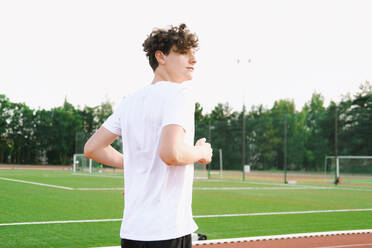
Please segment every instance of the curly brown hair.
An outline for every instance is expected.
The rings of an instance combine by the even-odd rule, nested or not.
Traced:
[[[173,46],[176,47],[174,51],[178,53],[185,54],[191,49],[194,48],[194,49],[198,48],[198,39],[196,34],[190,32],[185,23],[178,26],[171,26],[168,30],[162,29],[156,29],[152,31],[143,44],[143,49],[146,53],[147,58],[148,56],[150,66],[151,66],[154,72],[158,66],[158,62],[155,56],[155,52],[159,50],[165,54],[165,55],[169,55],[170,50]]]

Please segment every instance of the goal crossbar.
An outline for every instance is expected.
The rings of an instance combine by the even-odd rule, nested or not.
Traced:
[[[337,158],[346,159],[372,159],[372,156],[337,156]],[[326,159],[331,158],[336,158],[336,156],[326,156]]]
[[[326,156],[325,159],[325,172],[326,174],[327,166],[327,160],[330,159],[336,159],[336,164],[335,179],[335,183],[336,185],[339,181],[340,176],[339,169],[339,159],[372,159],[372,156],[347,156],[344,155],[340,156]]]

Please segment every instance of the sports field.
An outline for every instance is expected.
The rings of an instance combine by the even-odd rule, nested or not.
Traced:
[[[199,228],[198,232],[207,234],[208,239],[233,238],[269,235],[314,232],[365,229],[372,228],[372,186],[369,178],[359,179],[354,183],[335,186],[331,184],[308,181],[299,181],[295,184],[284,184],[277,180],[263,180],[267,175],[260,177],[257,173],[243,181],[227,179],[200,179],[194,181],[193,204],[193,213]],[[1,169],[0,174],[0,247],[87,247],[114,246],[120,243],[119,235],[123,206],[123,176],[119,173],[112,173],[74,174],[70,171]],[[271,173],[269,177],[275,177],[275,173]]]

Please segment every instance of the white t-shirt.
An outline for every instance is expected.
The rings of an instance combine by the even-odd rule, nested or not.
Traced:
[[[172,239],[184,236],[196,231],[197,226],[192,217],[191,202],[192,204],[193,164],[182,166],[169,166],[164,163],[159,156],[158,151],[161,132],[163,127],[170,124],[176,124],[182,126],[186,132],[185,137],[185,143],[193,146],[194,138],[194,113],[195,103],[192,99],[189,87],[183,84],[162,81],[145,87],[123,100],[120,105],[105,122],[103,126],[114,134],[122,135],[124,163],[125,199],[124,211],[120,234],[121,238],[144,241],[150,241]]]

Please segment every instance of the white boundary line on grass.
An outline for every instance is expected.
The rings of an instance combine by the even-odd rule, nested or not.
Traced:
[[[234,243],[239,242],[249,242],[256,241],[275,240],[284,239],[303,238],[315,237],[328,236],[340,235],[361,234],[367,234],[372,233],[372,229],[365,229],[363,230],[357,230],[339,231],[319,232],[309,233],[287,234],[283,235],[261,236],[241,238],[222,239],[210,240],[197,241],[193,241],[192,244],[198,246],[200,245],[213,244]],[[350,245],[344,245],[342,246],[338,246],[316,247],[318,248],[336,248],[353,247]],[[95,247],[98,248],[120,248],[120,246],[110,246],[108,247]],[[369,244],[362,244],[365,245],[371,245]],[[355,246],[357,245],[352,245]]]
[[[80,174],[76,174],[72,173],[71,175],[76,176],[84,176],[95,177],[110,178],[115,178],[122,179],[125,177],[121,176],[116,176],[100,175],[96,175]]]
[[[101,222],[111,222],[122,221],[122,219],[100,219],[96,220],[77,220],[59,221],[50,221],[32,222],[13,223],[8,223],[0,224],[0,226],[8,226],[25,225],[30,225],[49,224],[57,224],[76,223],[82,223]]]
[[[299,214],[303,214],[324,213],[351,212],[355,212],[372,211],[372,209],[342,209],[340,210],[324,210],[304,211],[282,212],[277,212],[257,213],[235,214],[210,215],[206,215],[192,216],[195,218],[209,218],[230,217],[254,216],[275,215],[280,215]],[[51,221],[33,222],[11,223],[6,223],[0,224],[0,228],[2,226],[29,225],[44,224],[55,224],[74,223],[97,222],[105,222],[122,221],[122,219],[101,219],[97,220],[79,220],[57,221]]]
[[[196,187],[192,190],[199,191],[197,190],[204,191],[209,191],[232,190],[234,191],[239,190],[288,190],[297,189],[295,190],[302,189],[321,189],[338,190],[359,191],[372,192],[372,189],[351,188],[343,187],[338,187],[316,186],[296,185],[290,186],[277,184],[281,187]],[[39,183],[35,182],[16,179],[12,179],[3,177],[0,177],[0,180],[4,180],[9,181],[24,183],[48,187],[63,189],[67,190],[86,191],[100,191],[119,190],[123,190],[123,188],[119,188],[115,187],[111,188],[74,188],[70,187]],[[262,185],[266,185],[263,182]],[[266,184],[269,185],[274,185],[272,184]]]
[[[22,180],[6,178],[2,177],[0,177],[1,180],[3,180],[17,182],[29,184],[32,184],[42,186],[56,188],[68,190],[74,190],[74,188],[61,186],[48,184],[39,183],[35,182]]]
[[[124,189],[124,187],[121,187],[117,188],[74,188],[74,190],[81,191],[103,191],[107,190],[105,191],[112,190],[119,190],[123,191]]]
[[[340,209],[338,210],[320,210],[306,211],[302,211],[282,212],[273,212],[255,213],[237,214],[233,214],[213,215],[206,215],[194,216],[194,218],[207,218],[226,217],[233,217],[250,216],[254,216],[273,215],[281,215],[300,214],[305,214],[322,213],[326,213],[345,212],[357,212],[368,211],[372,211],[372,209]]]
[[[117,188],[74,188],[62,186],[47,184],[40,183],[29,181],[22,180],[16,179],[12,179],[8,178],[0,177],[0,180],[3,180],[17,182],[23,183],[36,185],[40,186],[56,188],[68,190],[75,191],[95,191],[114,190],[123,190],[123,187]]]
[[[222,182],[239,183],[250,184],[263,185],[280,186],[283,188],[292,188],[305,187],[301,189],[321,189],[340,190],[349,190],[364,191],[371,192],[372,188],[370,189],[360,188],[354,187],[334,186],[333,187],[327,186],[322,186],[302,185],[295,185],[279,183],[262,182],[246,181],[229,180],[217,179],[208,179],[205,181],[216,182]]]
[[[193,188],[193,190],[208,191],[230,190],[285,190],[308,189],[323,189],[323,188],[308,186],[298,186],[294,187],[252,187],[197,187]]]

